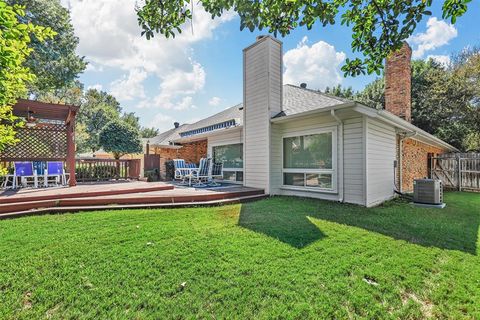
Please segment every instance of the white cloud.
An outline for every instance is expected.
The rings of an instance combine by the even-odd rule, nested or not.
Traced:
[[[193,104],[193,96],[176,97],[169,94],[160,94],[155,97],[151,99],[145,99],[141,101],[137,106],[137,108],[156,108],[168,110],[183,110],[194,109],[198,108]]]
[[[208,104],[211,106],[217,106],[222,102],[221,98],[214,96],[216,97],[213,97],[209,100]]]
[[[296,48],[290,50],[285,53],[283,59],[285,69],[284,76],[284,83],[298,85],[303,82],[307,83],[308,87],[323,90],[327,86],[332,86],[341,83],[343,78],[340,72],[340,66],[347,56],[342,52],[337,52],[333,46],[323,41],[316,42],[310,46],[308,44],[308,38],[305,36]]]
[[[174,119],[170,116],[162,113],[157,113],[148,124],[148,127],[154,127],[164,131],[168,129],[173,126]]]
[[[205,83],[206,74],[202,66],[198,63],[192,62],[192,72],[187,72],[179,70],[175,70],[168,74],[168,76],[162,77],[160,88],[161,88],[162,92],[166,92],[172,94],[192,94],[203,88]]]
[[[156,35],[153,39],[149,40],[141,36],[141,29],[138,25],[135,9],[136,0],[62,0],[62,4],[71,10],[71,16],[75,31],[80,40],[78,51],[80,55],[85,55],[95,68],[112,67],[128,72],[128,77],[124,76],[111,83],[112,90],[118,99],[128,100],[149,96],[139,103],[138,107],[155,106],[161,105],[168,109],[187,108],[188,97],[193,95],[202,90],[205,84],[206,73],[203,67],[192,58],[193,54],[192,45],[201,40],[212,38],[214,30],[221,24],[234,18],[234,13],[228,12],[221,17],[212,20],[211,15],[205,12],[199,4],[194,5],[193,34],[189,22],[181,28],[185,31],[172,39],[167,39],[161,35]],[[148,76],[160,81],[160,92],[155,95],[144,94],[143,82]]]
[[[427,22],[427,28],[426,32],[417,34],[412,36],[408,41],[418,47],[413,51],[413,58],[417,59],[422,58],[427,51],[431,51],[444,45],[448,44],[451,39],[457,37],[458,33],[457,29],[451,24],[446,23],[445,21],[439,20],[435,17],[431,17]]]
[[[427,60],[430,59],[434,60],[439,63],[445,66],[447,66],[449,65],[451,61],[449,56],[447,55],[428,55],[427,58]]]
[[[141,69],[132,69],[129,73],[128,77],[125,75],[121,78],[114,81],[110,84],[111,94],[115,96],[118,100],[123,101],[128,100],[132,100],[136,98],[145,98],[145,93],[143,85],[143,81],[147,78],[147,72]]]
[[[100,91],[104,90],[103,89],[103,86],[100,84],[97,84],[93,85],[89,86],[88,85],[87,90],[94,89]]]
[[[103,67],[102,66],[98,66],[91,62],[90,62],[87,64],[86,71],[98,72],[102,72],[103,71]]]

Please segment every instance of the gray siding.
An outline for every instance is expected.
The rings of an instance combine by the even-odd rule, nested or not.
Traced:
[[[242,128],[237,128],[239,129],[230,130],[214,135],[209,136],[208,139],[208,155],[213,156],[212,146],[213,148],[213,146],[233,144],[243,143],[243,132]]]
[[[374,206],[386,200],[391,199],[394,195],[394,161],[396,158],[396,133],[394,127],[374,119],[369,118],[367,121],[367,173],[367,206]]]
[[[301,119],[294,120],[284,123],[272,124],[272,143],[271,148],[272,152],[271,183],[271,193],[281,195],[290,195],[340,201],[343,193],[345,203],[346,202],[365,205],[364,170],[364,158],[363,125],[362,116],[348,114],[344,114],[344,125],[343,132],[340,131],[340,127],[329,114],[311,116]],[[282,177],[283,156],[282,151],[283,136],[294,133],[313,130],[320,130],[326,128],[337,128],[337,172],[336,176],[337,180],[337,192],[333,193],[298,190],[290,190],[282,187],[283,182]],[[343,154],[341,154],[341,149],[342,138],[344,139]],[[345,164],[342,166],[342,159]]]
[[[272,142],[271,146],[272,156],[271,180],[272,184],[271,189],[271,194],[282,195],[290,195],[316,198],[330,200],[339,200],[339,192],[332,193],[326,192],[320,192],[304,190],[291,190],[282,187],[283,183],[282,171],[283,163],[283,136],[286,135],[318,130],[336,128],[337,130],[337,137],[341,136],[338,131],[338,125],[332,117],[328,115],[316,115],[300,119],[292,120],[288,122],[275,124],[272,125]],[[341,168],[339,158],[339,149],[340,139],[337,139],[337,175],[337,191],[341,191],[342,186],[339,180]]]
[[[364,149],[365,145],[364,140],[363,117],[356,117],[354,118],[344,120],[344,201],[350,203],[365,205],[365,184],[364,175],[365,157]]]
[[[251,187],[263,188],[266,193],[270,193],[270,138],[270,118],[281,111],[282,89],[282,44],[272,38],[268,37],[257,42],[244,50],[244,138],[249,143],[244,143],[244,185]]]

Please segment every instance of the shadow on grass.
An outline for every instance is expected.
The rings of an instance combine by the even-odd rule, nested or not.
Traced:
[[[450,193],[448,196],[447,209],[434,209],[418,208],[400,200],[390,201],[379,207],[367,209],[359,206],[311,199],[288,197],[274,197],[263,201],[243,204],[241,210],[238,224],[247,229],[264,234],[300,249],[326,236],[310,221],[309,217],[361,228],[367,230],[427,247],[433,246],[443,249],[458,250],[472,254],[476,254],[476,250],[480,219],[480,194]]]
[[[270,205],[263,207],[258,205],[264,202],[268,202],[270,200],[243,204],[241,210],[238,224],[243,227],[256,232],[261,233],[300,249],[326,236],[309,220],[305,214],[300,214],[297,212],[287,212],[292,210],[280,208],[273,209]]]

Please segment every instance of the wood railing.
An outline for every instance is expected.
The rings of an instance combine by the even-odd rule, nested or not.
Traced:
[[[141,160],[139,159],[124,160],[104,159],[76,159],[76,169],[75,167],[77,181],[82,182],[89,182],[102,181],[117,180],[138,179],[140,178]],[[13,161],[4,161],[0,160],[0,166],[8,169],[8,173],[13,174]],[[0,177],[0,185],[2,184],[4,177]],[[70,171],[68,167],[66,167],[66,172],[69,173]]]
[[[140,175],[140,159],[125,160],[103,159],[76,159],[76,175],[77,181],[82,182],[117,180],[139,179]]]

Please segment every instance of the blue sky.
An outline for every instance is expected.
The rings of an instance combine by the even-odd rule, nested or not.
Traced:
[[[242,49],[252,43],[260,32],[239,31],[239,20],[233,13],[212,21],[208,15],[196,7],[192,32],[189,26],[179,38],[166,40],[159,36],[149,41],[141,37],[134,10],[135,0],[62,0],[63,4],[71,10],[72,22],[80,42],[77,52],[85,57],[91,63],[80,79],[87,88],[92,87],[102,89],[116,96],[125,111],[137,113],[143,126],[155,126],[163,131],[172,127],[174,121],[192,122],[220,111],[242,101]],[[286,37],[281,39],[284,45],[284,82],[298,84],[305,81],[310,88],[324,89],[326,85],[342,84],[360,90],[376,76],[364,76],[353,78],[344,78],[340,69],[345,58],[353,56],[350,49],[351,33],[348,28],[337,25],[323,28],[319,25],[312,30],[299,28]],[[441,19],[440,1],[436,1],[432,16],[421,21],[415,34],[409,42],[413,49],[415,58],[425,58],[430,56],[445,62],[451,54],[467,46],[480,45],[480,25],[477,20],[480,15],[480,1],[472,2],[467,13],[453,26]]]

